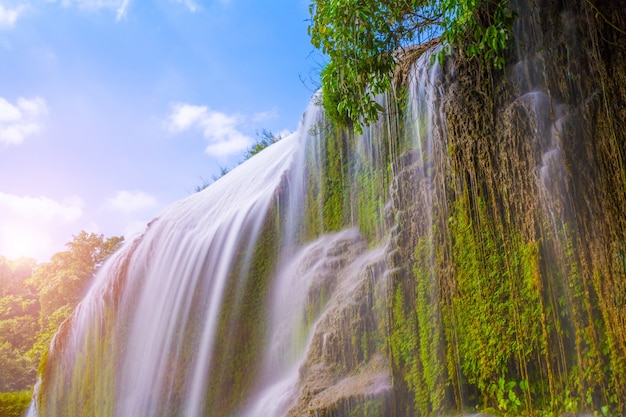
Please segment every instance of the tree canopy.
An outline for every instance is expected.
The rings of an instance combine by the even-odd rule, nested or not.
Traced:
[[[35,260],[27,258],[16,260],[8,260],[0,255],[0,392],[14,392],[4,396],[5,404],[0,397],[0,409],[14,400],[21,400],[24,395],[18,395],[17,391],[28,389],[35,381],[36,368],[40,358],[62,321],[66,319],[80,300],[93,275],[97,269],[123,242],[123,237],[104,238],[104,236],[84,231],[73,237],[73,241],[66,243],[67,250],[54,254],[49,262],[38,264]]]
[[[312,44],[328,56],[328,62],[321,72],[324,108],[331,119],[343,125],[352,125],[359,133],[362,125],[376,120],[382,108],[375,100],[376,95],[388,91],[392,85],[392,78],[404,47],[439,37],[450,46],[463,48],[465,57],[480,59],[498,68],[502,68],[504,61],[502,54],[506,46],[513,18],[507,0],[314,0],[310,3],[311,23],[309,33]]]
[[[67,250],[54,254],[49,262],[39,265],[26,283],[35,289],[39,297],[40,315],[40,332],[33,348],[36,354],[41,354],[47,347],[52,337],[60,325],[69,315],[81,299],[95,272],[110,255],[123,243],[124,237],[112,237],[106,238],[101,234],[82,232],[74,236],[72,241],[66,244]]]

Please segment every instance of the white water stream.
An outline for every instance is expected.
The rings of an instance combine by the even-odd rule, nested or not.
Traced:
[[[299,130],[244,163],[206,189],[172,205],[151,222],[143,235],[134,242],[129,242],[99,271],[92,288],[76,311],[65,332],[60,332],[53,342],[50,354],[53,378],[46,378],[44,415],[57,416],[80,415],[81,409],[95,411],[98,415],[133,416],[181,415],[189,417],[204,415],[205,396],[211,379],[217,334],[224,293],[231,280],[259,279],[247,276],[260,232],[272,206],[287,198],[287,211],[283,225],[285,242],[293,242],[294,227],[303,199],[302,161],[295,161],[296,155],[301,155],[312,124],[316,122],[318,110],[313,104],[303,118]],[[282,312],[274,312],[271,322],[284,320],[300,299],[289,293],[281,296],[286,302]],[[293,289],[300,287],[298,274],[288,270],[278,277]],[[107,309],[113,292],[120,294],[116,312]],[[180,382],[177,367],[180,361],[187,380]],[[93,384],[93,387],[68,388],[67,384]],[[284,366],[290,370],[297,361],[297,357]],[[175,409],[170,408],[170,401],[184,405]],[[294,354],[302,356],[304,345]],[[80,404],[83,400],[102,404]],[[285,253],[291,253],[295,249],[288,247]],[[281,331],[279,325],[271,325],[277,331]],[[32,406],[29,415],[37,415]],[[93,381],[85,374],[93,373]],[[98,346],[109,343],[114,346]],[[89,363],[81,362],[81,356]]]

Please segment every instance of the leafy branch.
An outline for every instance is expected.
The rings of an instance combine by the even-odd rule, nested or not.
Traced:
[[[401,0],[397,1],[365,0],[313,0],[309,8],[312,17],[309,32],[312,44],[328,56],[328,62],[321,73],[323,96],[322,103],[330,119],[341,125],[354,127],[358,134],[362,132],[362,127],[376,120],[383,109],[375,97],[390,90],[394,73],[402,56],[398,51],[414,44],[432,40],[439,37],[450,45],[465,51],[465,56],[471,59],[477,58],[501,70],[504,64],[504,54],[514,17],[506,0]]]

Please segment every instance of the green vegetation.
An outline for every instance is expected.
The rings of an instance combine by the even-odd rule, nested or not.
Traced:
[[[475,220],[467,215],[471,213],[467,198],[457,201],[456,209],[450,221],[450,229],[454,240],[452,248],[456,273],[457,290],[452,299],[452,310],[458,316],[454,319],[457,324],[455,337],[458,341],[461,369],[468,383],[476,387],[478,391],[477,403],[484,408],[492,407],[503,413],[519,414],[522,408],[531,409],[530,369],[539,357],[541,361],[546,348],[541,326],[542,322],[540,296],[541,284],[539,280],[538,247],[536,243],[523,241],[514,233],[503,236],[490,220],[483,202],[479,201]],[[522,376],[522,381],[514,381],[515,375]],[[527,400],[522,406],[521,398]]]
[[[235,415],[242,406],[260,369],[261,357],[263,353],[263,341],[267,338],[266,305],[268,281],[276,266],[279,241],[278,218],[275,205],[269,212],[262,227],[258,232],[258,237],[253,233],[242,235],[240,251],[244,256],[240,257],[232,267],[229,277],[231,285],[227,286],[222,303],[216,338],[217,342],[212,363],[213,372],[222,378],[211,378],[205,397],[205,405],[206,415]]]
[[[29,351],[35,342],[40,328],[39,323],[39,305],[36,291],[25,283],[31,276],[37,262],[31,259],[21,259],[12,261],[0,256],[0,392],[20,391],[28,388],[34,383],[37,358],[30,354]]]
[[[501,416],[558,416],[564,413],[580,413],[587,410],[597,410],[598,415],[618,415],[624,359],[619,354],[617,324],[613,330],[605,324],[616,320],[602,303],[602,296],[598,297],[600,282],[611,282],[597,272],[588,279],[584,278],[574,242],[575,232],[565,227],[552,236],[546,231],[543,242],[524,240],[518,231],[502,229],[482,198],[471,204],[469,195],[465,194],[455,201],[447,218],[447,242],[436,242],[437,233],[418,239],[414,255],[413,282],[395,282],[390,314],[393,315],[389,344],[395,374],[402,378],[395,386],[405,385],[413,404],[407,408],[407,414],[438,415],[469,407]],[[451,252],[444,257],[441,253],[448,244]],[[541,256],[558,261],[546,263]]]
[[[347,227],[357,226],[370,243],[375,243],[382,237],[384,210],[388,198],[392,169],[392,153],[399,148],[405,149],[407,144],[401,142],[401,135],[394,136],[395,131],[387,129],[392,124],[391,119],[398,124],[395,115],[387,115],[389,125],[383,127],[373,125],[360,136],[338,126],[328,119],[321,119],[311,133],[316,137],[307,143],[306,178],[306,191],[304,205],[302,239],[306,241],[327,232],[337,231]],[[389,106],[397,105],[394,100]]]
[[[277,142],[283,138],[280,134],[278,135],[273,134],[270,130],[265,129],[261,129],[256,132],[257,137],[257,141],[247,149],[244,155],[244,161],[250,158],[263,150],[273,144]]]
[[[70,314],[83,295],[95,271],[123,242],[123,237],[105,238],[101,235],[82,231],[67,244],[67,250],[53,255],[50,262],[38,264],[32,259],[24,258],[13,261],[0,256],[0,416],[22,415],[30,400],[32,387],[36,379],[36,370],[42,356],[47,350],[53,336],[61,324]]]
[[[88,233],[83,231],[74,237],[73,241],[67,244],[68,250],[54,254],[49,262],[39,265],[28,280],[28,285],[32,286],[38,295],[40,309],[39,328],[39,335],[33,348],[38,358],[47,347],[52,337],[60,325],[82,298],[87,287],[94,273],[101,265],[123,242],[123,237],[116,237],[104,238],[102,234]]]
[[[329,366],[363,363],[379,352],[387,352],[393,381],[395,415],[429,416],[483,413],[496,416],[553,417],[571,415],[617,416],[626,414],[626,328],[624,318],[626,291],[626,259],[623,162],[606,142],[606,135],[570,136],[566,122],[561,133],[564,153],[570,152],[561,181],[570,194],[547,196],[538,187],[536,171],[540,157],[527,107],[517,116],[515,105],[496,112],[508,97],[498,77],[477,77],[502,66],[512,16],[504,1],[391,2],[320,0],[312,5],[314,35],[332,59],[322,75],[331,86],[324,98],[330,118],[345,124],[373,121],[385,106],[383,124],[354,126],[362,135],[324,119],[307,145],[306,193],[298,239],[305,242],[328,232],[356,226],[371,244],[388,243],[387,264],[369,277],[367,293],[381,322],[374,332],[368,304],[355,305],[354,320],[337,319],[336,324],[346,335]],[[259,369],[259,351],[267,335],[264,300],[280,241],[281,209],[286,201],[281,193],[258,239],[243,239],[239,252],[248,254],[232,267],[231,285],[225,291],[211,372],[221,375],[207,385],[205,415],[236,415]],[[461,58],[476,60],[459,62],[456,88],[440,102],[446,129],[441,141],[433,140],[432,160],[410,150],[416,131],[431,125],[426,115],[414,115],[416,127],[406,126],[402,105],[385,103],[393,92],[374,99],[374,94],[388,90],[399,59],[396,50],[431,36],[442,36]],[[198,313],[193,310],[189,324],[178,329],[187,341],[179,357],[171,358],[166,371],[177,373],[170,398],[163,398],[163,405],[186,389],[185,378],[197,337]],[[387,403],[375,397],[357,400],[340,410],[338,402],[318,411],[320,415],[386,416]],[[0,309],[39,319],[39,297],[34,289],[31,295],[0,301]],[[0,367],[17,375],[20,363],[14,346],[32,346],[32,336],[0,346],[0,359],[15,366]],[[442,6],[437,20],[415,30],[411,20],[425,17],[406,14],[430,4]],[[584,116],[574,130],[587,130],[596,113],[586,113],[599,93],[593,91],[577,109]],[[309,325],[329,297],[323,285],[306,310]],[[97,380],[113,381],[113,375],[91,376],[68,379],[84,382],[83,387],[97,386]],[[579,160],[600,150],[608,154],[594,166],[579,165]],[[111,407],[113,394],[89,401]],[[25,320],[14,320],[0,329],[20,329]],[[61,303],[47,321],[57,323],[54,314],[67,315]],[[91,415],[99,407],[88,404],[80,415]],[[301,401],[309,401],[315,393],[304,389]],[[178,415],[181,404],[175,404],[168,415]],[[80,364],[101,361],[93,355]],[[341,48],[351,51],[352,57],[341,56]],[[616,78],[620,90],[623,97],[623,78]],[[58,400],[78,405],[70,396]],[[570,59],[568,47],[557,47]],[[249,269],[251,279],[239,279]],[[112,381],[105,391],[115,393]],[[113,365],[104,372],[115,373]]]
[[[376,0],[355,1],[351,0],[313,0],[309,7],[312,18],[308,33],[314,46],[320,49],[330,58],[321,73],[324,107],[328,116],[339,125],[352,126],[358,133],[362,133],[362,126],[376,120],[384,108],[376,100],[376,96],[391,89],[393,76],[409,45],[441,37],[446,44],[461,51],[462,56],[477,59],[499,69],[503,68],[505,50],[514,18],[506,0],[401,0],[392,2]],[[445,49],[438,55],[442,60]]]
[[[380,417],[382,413],[381,414],[382,404],[382,400],[378,399],[370,399],[362,403],[360,403],[355,406],[351,408],[350,412],[349,417]]]
[[[25,391],[13,392],[0,392],[0,416],[5,417],[22,417],[30,404],[32,393],[26,389]]]

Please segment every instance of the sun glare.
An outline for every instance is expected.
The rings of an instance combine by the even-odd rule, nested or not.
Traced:
[[[20,224],[14,225],[4,225],[0,239],[0,255],[10,259],[17,259],[23,257],[29,257],[41,260],[47,255],[47,249],[49,245],[49,237],[44,233],[26,225]]]
[[[32,242],[29,236],[22,235],[18,235],[11,238],[10,249],[10,254],[11,258],[15,258],[19,257],[28,256],[29,253],[32,253]]]

